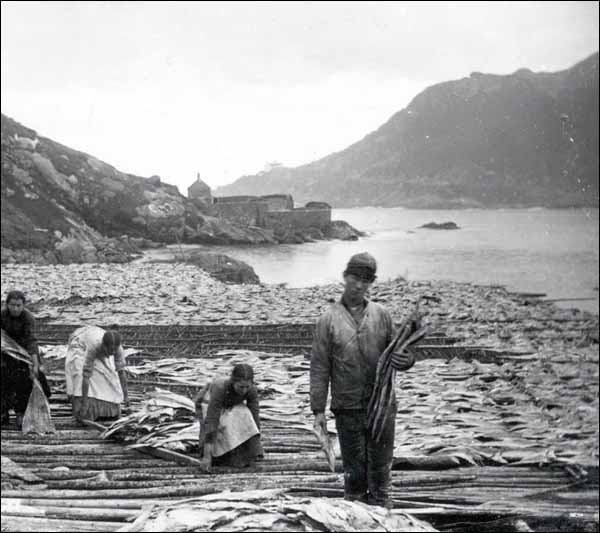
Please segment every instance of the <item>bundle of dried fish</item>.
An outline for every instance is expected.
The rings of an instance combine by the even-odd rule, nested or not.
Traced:
[[[313,430],[325,454],[329,467],[332,472],[335,472],[335,465],[336,455],[335,451],[334,446],[330,437],[329,433],[324,431],[322,426],[320,424],[317,429]]]
[[[2,352],[17,360],[24,362],[31,366],[32,363],[32,358],[30,354],[23,348],[18,344],[2,329],[0,329],[0,344]]]
[[[55,427],[51,418],[50,405],[46,396],[38,379],[34,377],[33,384],[28,403],[23,419],[22,426],[22,430],[24,434],[32,433],[43,434],[55,432]]]
[[[431,532],[437,531],[428,523],[401,512],[390,511],[380,507],[368,506],[362,503],[328,498],[300,498],[287,495],[283,490],[257,490],[241,492],[226,492],[156,505],[143,509],[134,522],[118,530],[123,532],[168,531],[381,531]]]
[[[392,359],[395,352],[403,352],[412,344],[424,337],[428,330],[427,325],[412,333],[412,322],[407,319],[401,324],[395,337],[381,355],[378,362],[374,389],[369,403],[367,423],[372,436],[376,441],[380,440],[385,421],[390,413],[396,374],[396,370],[392,367]]]

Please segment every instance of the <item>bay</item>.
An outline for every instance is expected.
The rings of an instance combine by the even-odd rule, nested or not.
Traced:
[[[425,210],[394,208],[365,207],[349,209],[333,209],[333,220],[345,220],[358,229],[369,232],[368,236],[357,241],[322,241],[297,245],[257,246],[219,246],[210,248],[251,264],[263,283],[272,284],[286,283],[289,287],[303,287],[340,282],[347,260],[352,254],[364,251],[371,253],[379,262],[378,278],[384,280],[400,276],[412,280],[444,280],[503,285],[512,291],[546,293],[549,299],[586,298],[591,300],[569,300],[556,303],[563,307],[573,307],[598,313],[599,223],[599,210],[595,208],[567,209],[503,209]],[[453,221],[461,228],[457,230],[433,230],[420,228],[424,223]]]

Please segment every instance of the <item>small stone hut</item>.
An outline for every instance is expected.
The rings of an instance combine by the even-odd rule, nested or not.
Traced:
[[[206,203],[210,205],[212,202],[212,195],[210,187],[206,183],[201,180],[199,172],[198,172],[196,181],[191,185],[187,188],[188,194],[188,198],[193,199],[199,199]]]

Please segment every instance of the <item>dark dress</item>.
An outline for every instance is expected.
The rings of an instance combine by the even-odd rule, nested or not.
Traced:
[[[15,359],[2,351],[1,358],[1,383],[2,387],[1,402],[1,413],[3,421],[8,415],[8,411],[12,408],[17,415],[23,415],[26,409],[33,384],[30,377],[29,364]],[[35,334],[35,317],[25,308],[18,317],[11,316],[8,308],[4,307],[1,311],[1,327],[6,334],[29,353],[39,355],[39,351]],[[40,372],[38,378],[46,396],[50,398],[50,389],[44,374]]]
[[[229,379],[218,379],[213,382],[210,388],[210,398],[206,416],[203,422],[202,434],[206,442],[214,441],[222,411],[236,405],[245,403],[251,413],[257,427],[260,431],[259,406],[258,394],[254,384],[244,396],[236,393]],[[238,468],[248,466],[258,459],[262,459],[264,454],[259,434],[247,440],[237,447],[221,456],[212,458],[212,464],[218,466],[230,466]],[[202,399],[197,399],[197,405]]]

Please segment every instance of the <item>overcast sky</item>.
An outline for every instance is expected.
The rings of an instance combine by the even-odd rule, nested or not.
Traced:
[[[342,149],[376,129],[431,84],[467,76],[473,71],[506,74],[525,66],[535,71],[556,71],[569,67],[598,50],[598,2],[376,2],[221,3],[198,2],[1,2],[1,112],[49,138],[102,159],[122,171],[146,177],[157,173],[166,182],[177,185],[183,194],[198,172],[211,187],[230,183],[242,175],[260,171],[268,161],[279,161],[288,166],[301,165]]]

